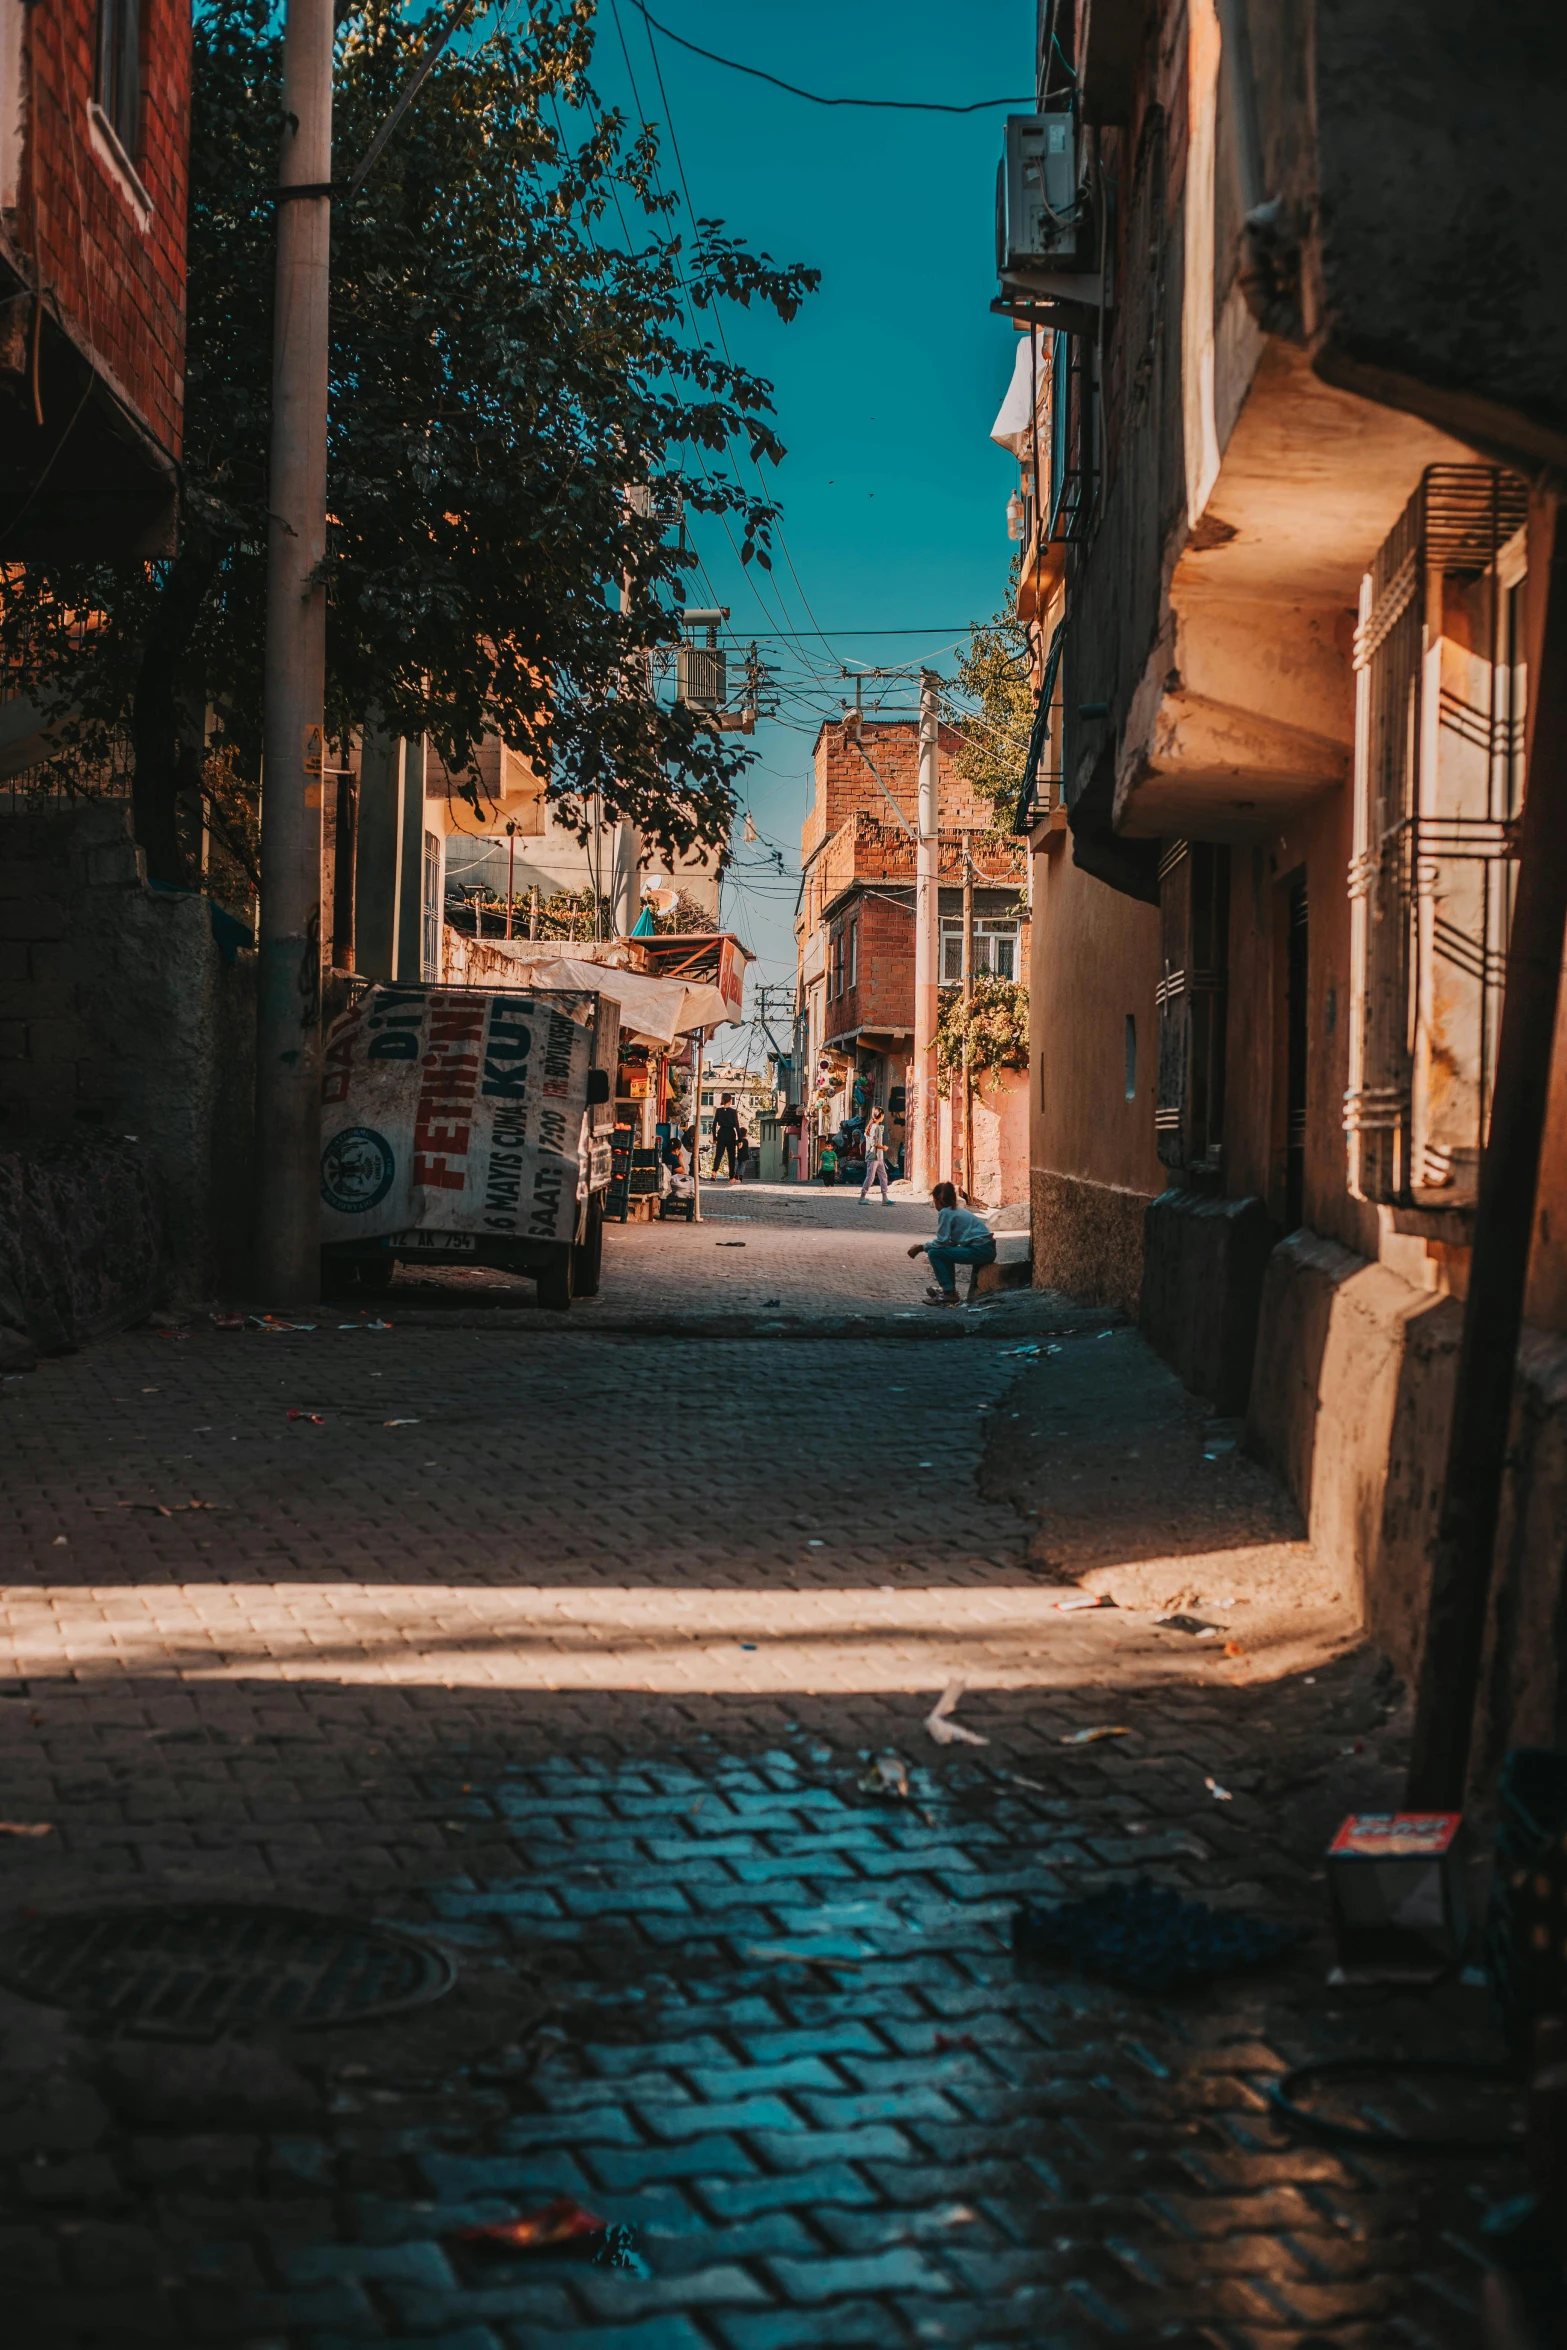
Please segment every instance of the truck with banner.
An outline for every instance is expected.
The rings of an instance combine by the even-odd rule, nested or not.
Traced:
[[[323,1275],[335,1287],[385,1288],[399,1261],[480,1263],[533,1277],[541,1305],[559,1308],[597,1292],[602,1250],[603,1194],[610,1177],[614,1080],[619,1044],[619,1005],[606,993],[518,988],[501,990],[392,983],[372,985],[331,1027],[324,1048],[321,1180]]]

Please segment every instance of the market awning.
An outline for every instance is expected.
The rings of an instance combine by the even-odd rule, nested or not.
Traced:
[[[716,986],[655,977],[584,957],[544,952],[533,942],[484,941],[487,968],[480,984],[494,985],[498,981],[492,957],[498,955],[515,967],[517,987],[590,991],[615,999],[620,1007],[622,1036],[632,1041],[668,1049],[678,1036],[723,1025],[732,1018],[725,999]]]

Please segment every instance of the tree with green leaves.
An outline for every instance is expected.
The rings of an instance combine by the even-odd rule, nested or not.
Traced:
[[[993,837],[1010,837],[1035,713],[1028,633],[1009,603],[988,622],[973,624],[967,645],[959,657],[957,679],[942,715],[964,738],[954,764],[958,772],[994,811]]]
[[[818,273],[753,253],[709,219],[682,234],[660,177],[657,132],[602,107],[591,84],[595,0],[538,0],[517,31],[502,18],[447,47],[355,201],[333,207],[328,542],[328,735],[339,742],[366,720],[410,737],[425,735],[454,774],[491,732],[542,770],[569,820],[596,794],[607,819],[629,818],[669,853],[726,839],[747,751],[649,688],[654,653],[677,638],[690,548],[669,517],[688,508],[738,522],[742,559],[767,566],[774,502],[742,485],[738,460],[779,461],[769,384],[730,359],[707,331],[717,304],[762,304],[790,319]],[[196,0],[185,438],[177,553],[159,562],[27,564],[0,579],[12,663],[53,712],[57,773],[70,782],[128,737],[134,752],[134,820],[153,878],[180,882],[190,871],[180,809],[198,807],[246,865],[261,743],[276,160],[282,27],[274,0]],[[345,183],[439,25],[438,13],[407,21],[392,0],[368,0],[340,22],[335,79],[336,179]]]

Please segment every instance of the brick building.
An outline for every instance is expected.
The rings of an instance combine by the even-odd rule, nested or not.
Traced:
[[[886,1110],[894,1164],[901,1152],[914,1027],[915,921],[919,730],[915,719],[862,719],[855,715],[822,726],[815,747],[816,793],[802,831],[802,890],[797,924],[798,998],[807,1076],[806,1105],[816,1139],[858,1122],[872,1105]],[[975,973],[1021,980],[1026,967],[1027,923],[1018,910],[1027,868],[1019,847],[993,839],[994,814],[953,767],[960,738],[943,727],[938,744],[940,978],[945,988],[961,982],[965,883],[972,882]],[[1005,1076],[976,1094],[974,1170],[962,1167],[963,1113],[955,1100],[942,1103],[941,1171],[994,1205],[1026,1190],[1026,1112],[1021,1084]]]
[[[192,66],[189,0],[0,0],[0,556],[159,554],[172,545],[183,397],[188,141]]]

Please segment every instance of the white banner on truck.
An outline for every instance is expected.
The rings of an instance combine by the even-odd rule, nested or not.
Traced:
[[[582,1122],[593,1050],[594,998],[587,994],[504,992],[376,985],[331,1027],[325,1046],[323,1083],[322,1238],[329,1242],[421,1231],[458,1231],[501,1238],[571,1242],[576,1229]]]

